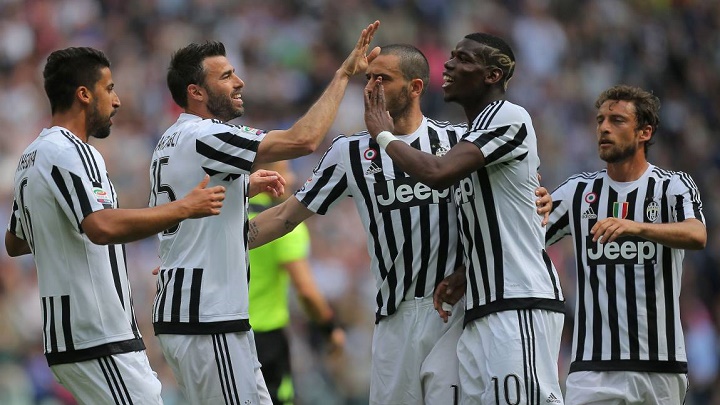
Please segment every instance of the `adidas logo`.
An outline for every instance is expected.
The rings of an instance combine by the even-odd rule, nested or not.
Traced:
[[[559,404],[563,402],[552,393],[551,392],[546,401],[546,403],[557,403]]]
[[[593,208],[591,207],[589,207],[582,215],[582,219],[596,219],[597,217],[597,216],[594,212]]]
[[[371,163],[368,169],[365,173],[365,175],[369,175],[378,173],[382,171],[382,167],[381,169],[375,162],[371,162]]]

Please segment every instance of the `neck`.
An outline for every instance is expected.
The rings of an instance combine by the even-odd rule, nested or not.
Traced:
[[[189,104],[187,108],[183,109],[185,113],[195,115],[201,118],[206,119],[217,119],[217,117],[213,116],[207,109],[205,105],[191,105]]]
[[[67,111],[53,114],[51,121],[51,126],[59,126],[65,128],[70,131],[81,140],[86,143],[88,142],[89,134],[87,133],[86,120],[85,114],[83,110],[77,111],[73,106],[71,109]]]
[[[637,157],[639,158],[629,159],[625,161],[607,164],[607,174],[612,180],[620,182],[630,182],[639,179],[645,172],[649,166],[649,164],[644,157]]]
[[[491,103],[500,100],[505,99],[505,93],[501,91],[496,87],[495,87],[479,98],[471,101],[471,102],[462,104],[468,121],[468,128],[470,128],[476,117]]]
[[[418,129],[421,124],[423,119],[423,115],[418,105],[417,107],[409,109],[407,113],[393,119],[394,123],[394,133],[397,135],[405,135],[414,133]]]

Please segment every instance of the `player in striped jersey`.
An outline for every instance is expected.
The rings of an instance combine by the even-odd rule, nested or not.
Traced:
[[[51,128],[43,130],[24,152],[16,169],[13,207],[5,241],[6,248],[10,256],[32,253],[36,263],[43,319],[43,339],[45,355],[55,377],[81,404],[161,404],[159,381],[149,365],[135,316],[127,274],[124,243],[147,237],[187,219],[219,214],[225,190],[220,186],[204,189],[208,178],[188,192],[187,197],[163,206],[135,210],[119,209],[117,196],[108,175],[103,158],[97,150],[87,143],[90,137],[104,138],[110,135],[111,118],[120,106],[110,71],[110,63],[103,53],[91,48],[68,48],[51,53],[43,72],[45,89],[50,101],[52,113]]]
[[[664,170],[647,162],[647,150],[658,127],[660,102],[657,97],[637,87],[618,85],[603,92],[596,101],[598,152],[607,165],[605,170],[572,176],[552,193],[554,202],[546,237],[549,245],[570,234],[576,251],[577,279],[577,297],[571,367],[567,381],[566,404],[622,403],[683,404],[687,388],[687,362],[680,316],[679,300],[684,249],[704,249],[707,237],[698,188],[686,173]]]
[[[505,100],[505,91],[515,66],[512,50],[502,39],[491,35],[476,33],[467,36],[457,44],[445,66],[443,87],[446,101],[456,101],[464,108],[469,123],[468,132],[443,156],[437,156],[412,148],[392,135],[393,123],[387,116],[383,77],[377,78],[366,95],[366,123],[370,133],[398,167],[429,186],[441,190],[454,184],[454,196],[459,212],[460,229],[467,276],[465,326],[458,344],[462,404],[562,403],[557,366],[563,318],[564,300],[555,268],[544,250],[544,229],[536,217],[533,196],[538,184],[537,170],[539,166],[535,134],[529,114],[521,107]]]
[[[151,207],[186,192],[195,180],[209,173],[212,184],[223,184],[227,190],[224,210],[219,216],[185,223],[168,229],[159,235],[161,264],[152,316],[155,331],[166,359],[187,399],[193,404],[271,404],[270,398],[261,373],[248,314],[247,199],[247,183],[253,164],[294,158],[310,153],[320,144],[333,121],[351,76],[364,70],[377,53],[366,55],[370,41],[380,23],[376,21],[363,30],[354,49],[338,70],[325,92],[303,117],[287,130],[265,131],[225,123],[243,114],[242,88],[244,84],[226,57],[223,43],[190,44],[173,54],[167,77],[168,85],[174,100],[184,111],[176,122],[162,136],[153,154],[150,174],[152,187],[150,202]]]
[[[461,328],[462,304],[457,304],[454,322],[444,323],[435,313],[431,297],[436,285],[461,265],[462,255],[458,242],[457,216],[450,189],[434,190],[412,178],[393,163],[367,132],[363,131],[348,137],[337,137],[301,190],[282,204],[260,213],[250,224],[250,247],[258,246],[287,233],[297,225],[314,214],[323,214],[347,197],[353,198],[367,235],[367,246],[376,283],[376,326],[373,337],[370,391],[370,404],[452,404],[458,383],[456,347]],[[388,110],[395,120],[399,138],[411,148],[441,156],[454,145],[465,128],[425,117],[420,109],[420,99],[426,88],[429,74],[428,62],[420,50],[408,45],[382,46],[380,54],[367,68],[368,87],[380,76],[387,84]]]

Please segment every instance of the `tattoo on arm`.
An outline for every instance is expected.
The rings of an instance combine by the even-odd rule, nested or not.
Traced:
[[[254,221],[250,221],[249,223],[248,238],[249,242],[254,242],[259,234],[259,229],[257,225]]]
[[[290,231],[295,228],[298,224],[294,222],[287,220],[286,219],[284,225],[286,230]]]

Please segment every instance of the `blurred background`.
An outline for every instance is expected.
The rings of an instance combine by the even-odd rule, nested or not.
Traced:
[[[0,0],[0,179],[0,222],[7,224],[11,203],[12,178],[21,152],[49,122],[51,112],[42,87],[41,72],[49,52],[68,46],[93,46],[106,52],[113,64],[113,75],[122,105],[109,139],[91,142],[103,153],[124,208],[145,207],[149,196],[148,163],[157,139],[179,114],[164,83],[171,52],[189,43],[212,39],[224,41],[231,61],[246,84],[243,92],[246,114],[235,122],[263,129],[287,128],[312,104],[353,46],[360,29],[378,18],[382,24],[373,44],[408,43],[418,46],[431,62],[431,82],[423,103],[426,116],[459,122],[465,119],[459,107],[442,102],[441,71],[451,49],[466,34],[482,30],[504,37],[514,48],[518,66],[507,97],[530,111],[538,134],[544,186],[551,190],[576,171],[595,171],[605,166],[596,156],[594,101],[601,90],[618,83],[636,84],[654,92],[662,101],[661,126],[648,158],[655,165],[688,172],[699,186],[708,225],[708,246],[703,252],[686,252],[682,298],[682,313],[689,359],[690,405],[720,404],[718,373],[718,334],[720,322],[720,280],[718,276],[720,191],[720,2],[711,0],[327,0]],[[368,376],[375,293],[364,237],[354,205],[349,200],[325,216],[311,218],[313,269],[320,287],[330,300],[349,339],[343,356],[330,356],[300,311],[294,307],[292,345],[298,404],[367,404]],[[0,248],[0,404],[73,404],[73,399],[54,382],[42,353],[40,311],[32,257],[12,259]],[[155,282],[149,271],[158,264],[155,239],[129,244],[128,255],[136,309],[152,364],[162,380],[166,405],[184,404],[171,373],[163,361],[149,320]],[[363,130],[362,76],[350,85],[332,131],[317,154],[292,162],[300,179],[306,178],[334,136]],[[562,276],[568,304],[567,332],[571,332],[575,278],[572,247],[567,240],[549,250]],[[570,333],[566,333],[559,366],[564,376],[569,363]]]

